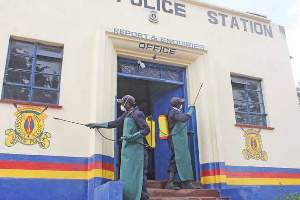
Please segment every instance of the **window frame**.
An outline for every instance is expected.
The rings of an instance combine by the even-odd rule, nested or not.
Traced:
[[[233,97],[233,102],[238,101],[242,102],[246,102],[246,106],[247,110],[246,112],[242,111],[236,111],[235,105],[234,108],[236,124],[238,125],[242,125],[257,126],[268,127],[267,119],[267,115],[268,115],[265,110],[265,106],[262,88],[262,80],[259,79],[249,78],[244,77],[235,75],[231,75],[231,78],[232,94],[234,90],[232,83],[243,85],[244,90],[245,94],[245,100],[238,100]],[[260,113],[250,112],[250,107],[251,101],[250,103],[248,92],[249,94],[249,90],[251,91],[255,91],[259,93],[259,97],[261,98],[261,102],[255,102],[254,104],[262,105],[262,113]],[[247,116],[248,123],[238,123],[236,118],[237,114],[237,113],[244,114],[248,115]],[[251,120],[251,116],[262,116],[263,118],[263,125],[259,124],[253,124]],[[248,80],[258,82],[258,86],[257,90],[250,89],[248,88],[250,84],[249,85]],[[233,78],[237,78],[241,80],[243,80],[243,82],[237,82],[233,81]]]
[[[9,43],[4,75],[3,80],[1,98],[1,102],[13,102],[11,103],[19,102],[26,105],[39,105],[44,106],[59,107],[60,95],[61,80],[63,60],[63,52],[64,48],[61,46],[50,45],[38,42],[32,42],[24,40],[18,39],[10,38]],[[31,70],[30,73],[30,85],[8,82],[7,81],[7,75],[9,68],[10,59],[11,55],[17,55],[32,58]],[[42,72],[37,72],[36,67],[38,56],[45,58],[51,58],[60,62],[60,67],[58,75]],[[27,88],[30,90],[29,95],[29,101],[5,98],[5,90],[9,88],[6,87],[9,86]],[[35,78],[36,74],[41,74],[59,77],[58,85],[57,88],[50,88],[35,86]],[[33,101],[33,94],[34,90],[38,90],[53,91],[57,93],[57,98],[55,104],[42,102]],[[32,45],[34,46],[34,53],[31,55],[11,53],[13,42],[19,42]],[[43,54],[44,55],[38,54],[39,46],[44,46],[56,48],[61,48],[60,56],[53,56],[56,55],[50,52],[49,51],[49,55]],[[29,72],[29,70],[17,69],[14,71]]]

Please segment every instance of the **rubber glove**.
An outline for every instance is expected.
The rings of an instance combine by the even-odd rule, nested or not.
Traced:
[[[188,110],[187,115],[192,116],[195,110],[195,106],[190,106]]]
[[[108,123],[91,123],[84,125],[90,128],[108,128]]]
[[[143,137],[144,137],[140,132],[136,132],[138,133],[135,133],[129,136],[122,136],[121,139],[122,140],[130,141],[131,142]]]

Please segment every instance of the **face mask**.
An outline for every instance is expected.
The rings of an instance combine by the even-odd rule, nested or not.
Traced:
[[[183,107],[183,105],[182,105],[179,107],[180,111]]]
[[[121,111],[124,111],[125,113],[126,110],[124,106],[122,104],[120,107]]]

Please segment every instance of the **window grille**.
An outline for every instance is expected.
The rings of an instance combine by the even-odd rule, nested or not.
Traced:
[[[180,82],[184,81],[182,79],[182,71],[171,70],[169,69],[164,69],[162,72],[162,79],[174,81]]]
[[[10,42],[7,60],[3,84],[2,99],[35,103],[54,105],[58,105],[59,101],[59,94],[61,75],[62,57],[63,51],[62,47],[58,47],[16,40],[11,39]]]
[[[151,78],[155,78],[159,79],[160,77],[160,70],[161,72],[160,68],[151,67],[147,67],[147,66],[143,69],[144,68],[140,68],[140,76],[150,77]]]
[[[267,126],[265,109],[263,99],[263,95],[261,85],[261,81],[259,80],[252,79],[240,77],[232,76],[231,78],[233,94],[233,98],[235,111],[236,123],[241,124],[245,124],[263,126]]]
[[[183,70],[177,69],[173,69],[170,67],[165,67],[164,65],[160,65],[146,62],[144,62],[146,68],[142,68],[136,61],[122,59],[118,61],[118,71],[119,75],[124,75],[124,74],[128,75],[132,75],[140,77],[155,79],[159,80],[175,82],[179,83],[183,83]]]
[[[138,66],[137,62],[136,64],[131,63],[121,62],[119,60],[118,65],[118,72],[122,73],[127,74],[137,75],[138,73]]]

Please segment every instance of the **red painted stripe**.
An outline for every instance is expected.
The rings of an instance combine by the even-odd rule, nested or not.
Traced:
[[[300,173],[277,173],[267,172],[269,173],[261,172],[226,172],[227,178],[287,178],[300,179]]]
[[[94,169],[102,169],[112,171],[114,171],[114,167],[113,165],[101,162],[94,162],[89,165],[85,164],[75,164],[55,163],[36,162],[20,161],[0,161],[0,169],[17,169],[38,170],[44,170],[65,171],[90,171]]]
[[[238,124],[235,124],[236,127],[243,127],[250,128],[263,129],[270,130],[274,130],[274,128],[272,127],[256,126],[254,125]]]
[[[261,172],[226,172],[225,169],[218,169],[216,170],[205,170],[201,171],[201,176],[203,177],[210,176],[225,175],[229,178],[287,178],[300,179],[300,173],[285,173]]]
[[[45,107],[53,108],[62,109],[63,107],[59,105],[47,105],[28,102],[17,101],[11,100],[0,100],[0,103],[16,104],[21,105],[28,105],[32,106]]]
[[[87,165],[83,164],[75,164],[55,163],[49,163],[41,162],[15,161],[0,161],[0,169],[19,169],[38,170],[48,170],[67,171],[87,171],[88,167]]]
[[[114,169],[114,165],[106,163],[96,161],[96,162],[91,163],[89,166],[89,171],[93,170],[94,169],[102,169],[110,171],[112,171],[113,173]]]
[[[202,177],[207,176],[211,176],[222,175],[226,175],[225,169],[216,169],[212,170],[205,170],[201,171],[201,175]]]

